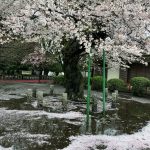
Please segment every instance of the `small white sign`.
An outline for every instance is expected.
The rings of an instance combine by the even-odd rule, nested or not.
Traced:
[[[22,75],[32,75],[32,71],[22,71]]]

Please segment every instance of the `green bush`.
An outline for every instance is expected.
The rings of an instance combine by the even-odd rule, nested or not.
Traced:
[[[53,77],[54,84],[64,85],[65,83],[64,76],[62,75],[58,76]]]
[[[97,90],[98,91],[102,90],[102,85],[103,83],[102,76],[95,76],[91,78],[91,89],[93,90]]]
[[[133,95],[140,96],[144,96],[146,93],[147,87],[149,87],[150,85],[150,80],[148,78],[142,77],[135,77],[131,79],[131,82]]]
[[[60,63],[56,63],[52,64],[48,66],[49,70],[49,71],[54,72],[55,72],[56,76],[61,72],[62,72],[62,67]]]
[[[124,81],[120,79],[110,79],[109,81],[108,79],[107,85],[109,90],[112,91],[116,90],[121,91],[126,91],[127,87]]]

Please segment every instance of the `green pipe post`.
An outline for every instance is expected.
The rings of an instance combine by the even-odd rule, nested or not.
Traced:
[[[105,84],[106,80],[106,76],[105,65],[106,62],[105,57],[105,51],[103,48],[103,113],[105,116],[105,111],[106,103],[105,105],[106,99],[106,92],[105,89],[106,91],[105,87],[106,83]]]
[[[89,53],[88,58],[88,88],[87,101],[87,111],[86,109],[87,117],[87,123],[89,121],[89,117],[90,107],[90,103],[91,89],[90,81],[91,79],[91,57]]]

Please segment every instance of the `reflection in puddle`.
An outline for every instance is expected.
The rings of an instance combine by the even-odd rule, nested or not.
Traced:
[[[118,135],[126,133],[131,134],[141,129],[150,119],[150,104],[142,104],[137,102],[127,101],[120,100],[116,110],[108,110],[104,119],[101,114],[92,115],[89,120],[89,122],[82,118],[68,119],[49,118],[45,115],[39,115],[35,116],[31,115],[27,115],[17,112],[8,114],[6,109],[5,114],[1,114],[5,112],[1,108],[0,113],[0,144],[4,147],[10,147],[13,145],[15,150],[38,150],[61,149],[68,146],[70,142],[69,139],[70,136],[75,136],[85,134],[91,134],[95,135],[99,134],[114,135]],[[11,110],[37,110],[33,106],[26,103],[26,99],[22,99],[22,100],[0,101],[0,107],[2,108],[4,107]],[[73,108],[74,109],[75,105]]]

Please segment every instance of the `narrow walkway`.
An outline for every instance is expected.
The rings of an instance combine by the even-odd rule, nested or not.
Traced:
[[[27,89],[35,87],[39,89],[44,91],[44,93],[50,92],[49,91],[49,87],[52,82],[51,80],[40,80],[40,82],[39,84],[39,80],[18,80],[18,82],[15,82],[15,80],[10,80],[7,82],[1,82],[3,80],[0,80],[0,88],[0,90],[1,88],[0,93],[1,91],[4,87],[7,88],[13,88],[19,91],[25,92],[25,89]],[[133,96],[132,97],[131,99],[127,99],[126,97],[126,100],[136,101],[142,103],[150,103],[150,99],[146,98],[141,98]],[[61,94],[65,92],[65,88],[63,86],[55,85],[54,88],[54,93],[59,94]],[[91,91],[91,95],[95,95],[94,96],[101,99],[102,97],[102,92],[95,91]],[[85,96],[87,95],[87,91],[85,88],[84,92]],[[111,97],[111,94],[108,96]],[[22,82],[25,81],[27,82]],[[31,82],[28,82],[29,81]]]

